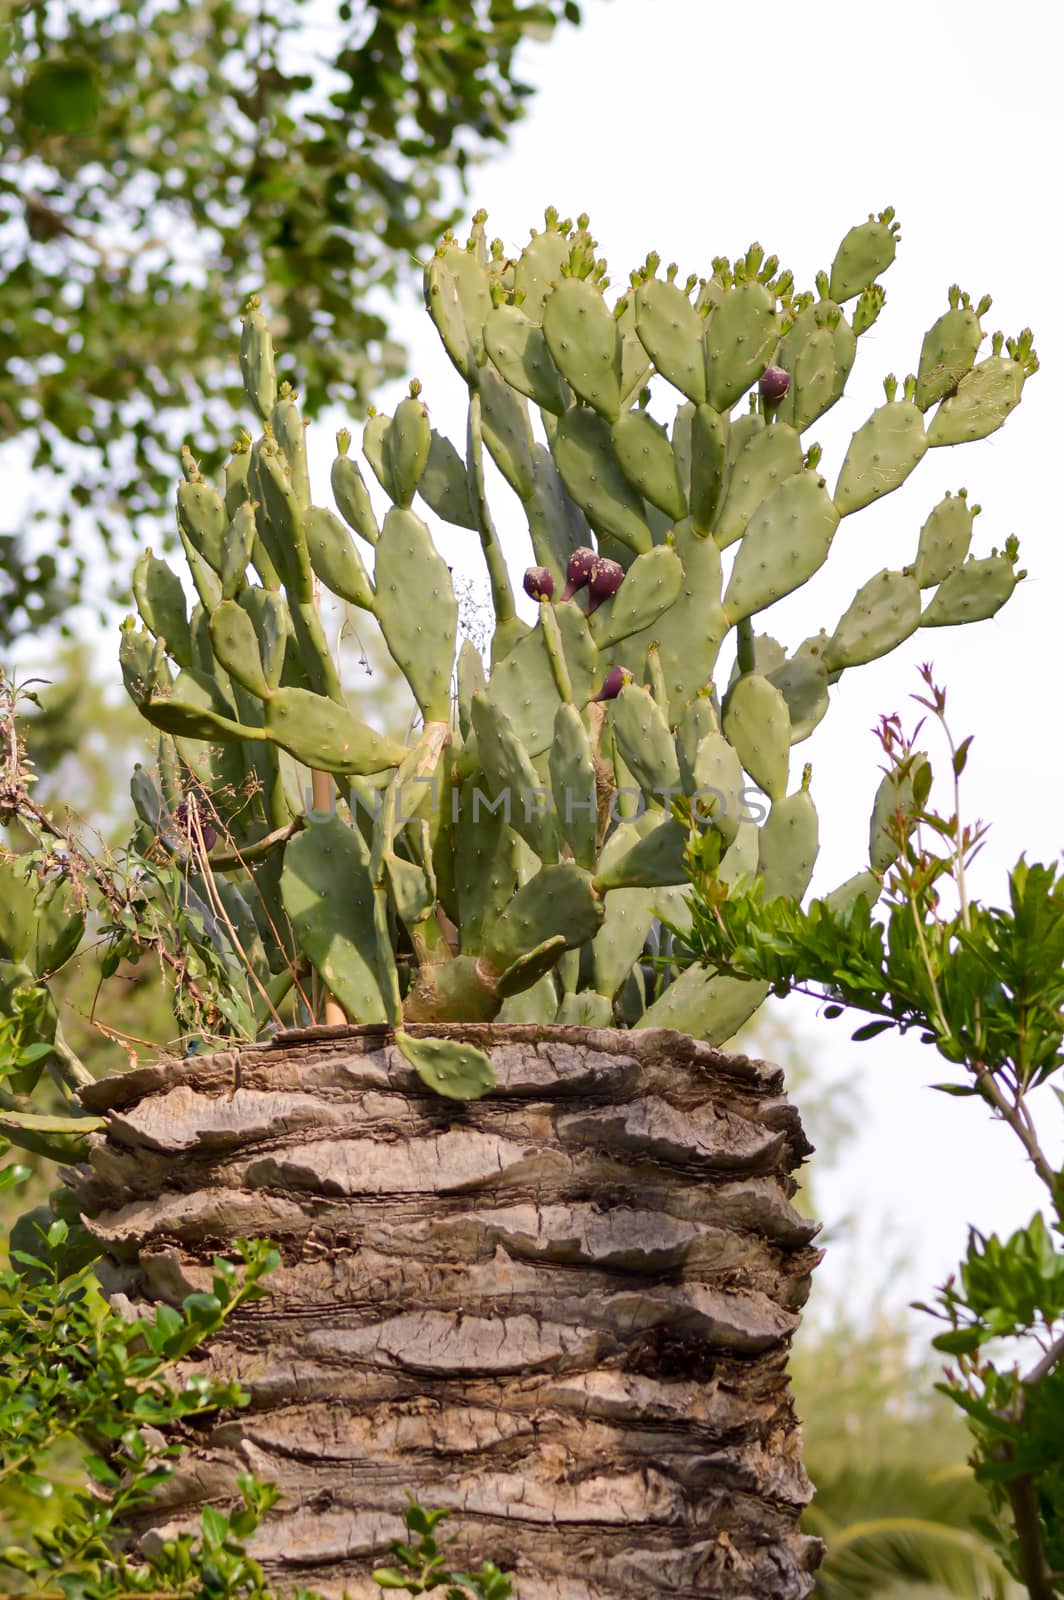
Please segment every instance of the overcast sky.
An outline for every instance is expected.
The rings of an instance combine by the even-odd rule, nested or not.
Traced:
[[[870,731],[881,712],[905,708],[920,662],[929,658],[948,689],[955,733],[976,735],[966,779],[965,807],[994,825],[974,878],[977,894],[996,898],[1017,855],[1052,860],[1061,850],[1061,653],[1064,564],[1058,451],[1064,364],[1061,311],[1061,32],[1056,6],[899,0],[880,8],[823,0],[805,9],[771,0],[750,7],[699,0],[587,0],[585,24],[523,57],[538,91],[509,151],[474,174],[469,209],[488,208],[489,230],[517,249],[551,203],[567,216],[586,210],[619,285],[652,248],[686,274],[708,275],[714,255],[736,255],[756,238],[809,286],[849,226],[888,205],[896,206],[903,240],[886,279],[887,307],[862,345],[846,399],[814,428],[831,485],[852,432],[883,398],[882,377],[915,370],[923,332],[946,307],[949,284],[995,298],[986,329],[1033,327],[1042,366],[1006,427],[985,442],[929,453],[903,489],[844,523],[825,572],[773,612],[770,630],[790,645],[836,620],[866,577],[912,559],[921,522],[944,491],[964,486],[982,507],[972,548],[981,555],[1016,532],[1029,577],[996,620],[967,628],[923,631],[885,660],[844,675],[827,720],[797,754],[812,760],[823,842],[815,887],[825,891],[864,863],[879,753]],[[803,1001],[792,1012],[824,1073],[859,1076],[868,1113],[866,1130],[834,1179],[818,1186],[825,1215],[860,1214],[861,1284],[870,1295],[890,1275],[898,1302],[923,1295],[956,1264],[969,1220],[988,1231],[1020,1225],[1041,1202],[1010,1135],[990,1125],[981,1103],[949,1099],[924,1087],[941,1074],[929,1050],[891,1038],[852,1046],[845,1023],[823,1023]],[[399,327],[437,426],[461,438],[461,389],[422,310],[412,302]],[[851,1286],[854,1256],[840,1245],[822,1267],[822,1295]],[[475,572],[473,538],[456,532],[447,542],[448,560]],[[517,509],[502,519],[518,566],[530,560]],[[1047,1088],[1041,1108],[1055,1135],[1060,1129]]]

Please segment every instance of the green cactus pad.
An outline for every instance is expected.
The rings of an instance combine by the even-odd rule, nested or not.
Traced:
[[[615,742],[628,769],[652,804],[668,806],[668,792],[680,792],[679,769],[673,740],[666,717],[648,689],[629,683],[622,688],[611,707],[611,725]]]
[[[752,279],[743,282],[725,292],[716,308],[710,314],[704,335],[708,400],[719,411],[729,411],[758,378],[769,361],[778,341],[778,322],[774,297],[764,284]]]
[[[431,429],[426,406],[412,393],[401,401],[384,436],[383,449],[386,470],[396,504],[408,509],[417,491],[427,463],[431,442]]]
[[[310,768],[335,773],[372,774],[397,766],[407,754],[406,748],[374,730],[346,709],[311,691],[293,687],[282,687],[273,691],[266,704],[264,722],[266,736]]]
[[[348,525],[368,543],[375,546],[378,538],[378,526],[366,485],[357,464],[345,454],[339,454],[334,460],[331,471],[331,485],[337,506]]]
[[[450,714],[450,690],[457,629],[457,608],[448,567],[435,548],[427,526],[412,511],[395,508],[386,516],[376,549],[375,568],[376,595],[375,608],[389,652],[404,673],[426,721],[447,721]]]
[[[699,817],[709,820],[727,846],[731,845],[738,834],[743,817],[744,785],[742,767],[738,754],[721,732],[711,731],[703,735],[695,754],[691,798]]]
[[[640,675],[649,645],[657,643],[660,666],[668,695],[670,724],[678,721],[687,702],[710,682],[721,644],[730,626],[720,605],[721,575],[720,553],[714,541],[697,535],[686,519],[675,528],[675,549],[684,569],[684,582],[680,595],[663,617],[616,646],[616,660]]]
[[[712,973],[701,967],[691,967],[680,975],[644,1013],[634,1026],[638,1029],[665,1027],[687,1034],[714,1046],[722,1045],[732,1038],[759,1007],[769,992],[768,983],[739,979]]]
[[[651,627],[674,603],[682,592],[684,580],[683,564],[674,549],[662,544],[636,557],[615,595],[596,609],[589,618],[590,634],[601,651],[636,633]]]
[[[676,734],[676,749],[681,781],[685,795],[691,795],[696,784],[695,773],[695,762],[699,745],[706,734],[719,732],[719,718],[711,694],[701,692],[685,706],[679,721]]]
[[[554,362],[541,327],[531,321],[522,308],[510,305],[499,305],[492,310],[484,325],[485,349],[508,386],[556,416],[564,414],[570,399],[568,389]]]
[[[257,302],[253,301],[244,315],[239,357],[242,376],[247,398],[263,421],[269,420],[277,399],[277,388],[272,338]]]
[[[433,429],[426,466],[421,478],[418,491],[425,503],[442,519],[454,525],[475,530],[479,525],[471,498],[466,463],[451,442]]]
[[[782,340],[775,362],[791,375],[791,385],[777,416],[801,433],[827,411],[839,397],[836,382],[837,363],[835,334],[829,327],[816,324],[803,329],[804,336],[799,337],[798,328],[812,313],[811,307]]]
[[[140,615],[155,637],[165,639],[169,654],[180,667],[192,666],[192,643],[183,588],[179,579],[166,562],[155,557],[149,547],[138,560],[133,571],[133,589]]]
[[[181,481],[177,494],[177,509],[179,526],[196,551],[215,573],[220,573],[223,565],[225,536],[229,521],[224,501],[212,485],[201,481]]]
[[[895,257],[897,224],[893,222],[893,210],[887,210],[878,219],[870,216],[868,221],[850,229],[839,246],[831,269],[829,295],[836,302],[843,303],[864,291],[891,265]]]
[[[328,509],[309,507],[304,516],[304,528],[308,552],[313,570],[331,593],[368,611],[374,611],[375,600],[373,587],[353,539],[339,519]]]
[[[483,660],[478,650],[469,638],[464,638],[458,654],[457,667],[457,697],[462,739],[468,739],[472,728],[471,705],[473,695],[484,686],[486,681]]]
[[[920,620],[921,626],[934,627],[955,625],[987,619],[995,614],[1010,597],[1020,578],[1008,556],[992,556],[987,558],[968,560],[942,582]]]
[[[475,955],[481,949],[486,928],[492,925],[512,898],[518,886],[518,837],[506,822],[501,801],[496,807],[488,792],[489,786],[482,773],[477,773],[472,781],[465,783],[457,793],[457,816],[454,828],[454,883],[464,951]]]
[[[757,425],[752,431],[733,426],[731,440],[735,452],[726,465],[723,492],[713,529],[714,539],[720,548],[726,548],[744,535],[755,512],[780,485],[803,472],[804,458],[799,436],[790,426],[777,420],[770,428],[761,427],[759,418],[750,418]]]
[[[519,640],[492,672],[488,693],[495,704],[507,715],[519,740],[533,759],[549,749],[553,735],[554,720],[560,700],[542,630],[538,627]],[[576,603],[568,602],[555,607],[555,617],[562,636],[564,658],[571,679],[573,702],[580,709],[600,686],[602,667],[584,615]]]
[[[651,549],[653,541],[640,495],[629,484],[618,463],[612,447],[610,427],[599,415],[583,407],[572,407],[560,420],[551,443],[551,449],[566,489],[596,531],[610,535],[636,553]]]
[[[623,473],[634,490],[672,520],[678,520],[687,515],[687,507],[677,464],[665,429],[641,409],[623,412],[614,425],[611,437],[615,455]]]
[[[696,405],[706,403],[707,395],[704,352],[702,343],[704,323],[687,296],[673,283],[651,278],[638,285],[635,296],[635,325],[638,337],[659,373]]]
[[[399,497],[397,488],[392,479],[390,456],[386,455],[385,445],[391,426],[392,419],[386,414],[373,409],[364,426],[362,443],[363,453],[381,487],[390,500],[397,501]]]
[[[726,418],[707,404],[694,407],[690,417],[689,449],[690,459],[689,473],[691,525],[699,534],[711,533],[721,502],[727,458],[728,427]]]
[[[803,788],[774,803],[759,833],[758,874],[763,879],[765,900],[780,896],[800,900],[808,887],[819,850],[819,832],[817,812],[807,789]]]
[[[567,946],[563,935],[555,935],[515,960],[498,979],[495,986],[497,994],[504,1000],[532,987],[554,968]]]
[[[768,679],[781,693],[786,703],[790,722],[790,736],[792,745],[807,739],[823,718],[829,708],[828,670],[821,656],[796,652],[794,656],[766,674]]]
[[[774,801],[782,799],[787,789],[791,727],[787,704],[782,692],[766,678],[754,672],[738,677],[724,701],[721,726],[725,737],[735,750],[744,768],[764,792]]]
[[[635,403],[640,393],[653,376],[653,367],[638,336],[636,324],[634,295],[628,293],[621,297],[614,308],[621,336],[621,407],[623,411]]]
[[[616,889],[607,896],[604,920],[592,943],[593,981],[596,992],[612,997],[620,989],[639,960],[654,916],[654,892],[647,888]]]
[[[807,471],[785,480],[763,501],[751,519],[734,563],[724,601],[724,612],[733,624],[762,610],[801,586],[824,564],[839,521],[839,511],[826,492],[825,481],[814,472]]]
[[[477,369],[485,359],[483,325],[491,310],[491,295],[487,275],[474,253],[450,247],[431,258],[425,270],[425,298],[427,307],[449,356],[466,382],[475,388],[477,380]]]
[[[434,906],[436,897],[433,886],[424,870],[415,863],[400,856],[389,850],[385,850],[382,856],[393,903],[398,917],[408,927],[425,918]]]
[[[916,401],[923,412],[953,394],[961,381],[973,368],[983,336],[978,315],[972,307],[959,305],[949,310],[935,322],[925,335],[921,350],[917,380]]]
[[[575,948],[590,941],[600,926],[604,912],[602,901],[594,889],[590,873],[574,863],[565,862],[544,866],[518,890],[503,912],[486,932],[484,956],[499,973],[504,972],[519,958],[559,935],[564,937],[566,948]]]
[[[537,564],[548,566],[558,583],[563,581],[569,557],[575,549],[589,545],[591,534],[586,519],[566,489],[550,452],[538,443],[533,446],[534,492],[524,507]]]
[[[932,510],[921,529],[914,571],[921,589],[941,583],[964,562],[970,546],[974,518],[980,508],[968,506],[966,492],[962,490],[955,497],[949,492]]]
[[[511,825],[542,861],[556,861],[558,854],[557,836],[549,808],[549,796],[544,793],[537,773],[526,750],[515,735],[509,718],[481,690],[473,695],[471,705],[472,728],[477,738],[479,759],[496,795],[505,791],[509,798],[509,818]]]
[[[87,1160],[89,1151],[89,1136],[107,1128],[108,1124],[103,1118],[83,1116],[74,1117],[0,1110],[0,1136],[9,1144],[55,1162],[71,1165]]]
[[[869,861],[874,872],[882,874],[890,868],[900,855],[900,846],[893,836],[892,828],[898,817],[910,818],[916,804],[916,791],[925,798],[931,779],[930,765],[924,753],[917,753],[908,772],[902,775],[893,771],[887,772],[878,786],[871,815],[869,837]]]
[[[841,515],[847,515],[896,489],[909,476],[926,452],[929,442],[919,408],[911,401],[903,400],[884,403],[854,434],[841,470],[833,499]]]
[[[861,588],[839,622],[823,654],[824,663],[830,673],[866,663],[887,653],[911,635],[920,624],[920,587],[913,573],[883,569]]]
[[[248,612],[256,631],[264,676],[270,689],[276,688],[281,682],[288,642],[291,634],[291,625],[287,606],[281,594],[249,586],[241,595],[239,604]]]
[[[245,583],[248,566],[254,556],[257,540],[257,528],[253,504],[246,500],[234,511],[225,536],[221,574],[222,599],[234,599]],[[260,557],[266,553],[260,549]]]
[[[497,1021],[504,1024],[529,1023],[543,1025],[553,1024],[556,1020],[559,1003],[557,985],[551,972],[538,979],[535,984],[506,997],[497,1014]]]
[[[264,700],[269,697],[271,690],[263,671],[256,629],[247,611],[234,600],[224,600],[208,620],[212,649],[217,660],[232,677],[252,694]]]
[[[595,860],[597,828],[597,802],[595,772],[590,740],[579,713],[573,704],[563,701],[557,708],[552,742],[549,751],[549,769],[554,807],[555,826],[569,847],[578,865],[590,870]]]
[[[273,409],[271,420],[274,436],[281,448],[290,474],[295,497],[301,509],[305,509],[311,502],[305,434],[305,425],[294,397],[287,392],[288,386],[282,384],[282,395]]]
[[[508,386],[491,367],[485,366],[480,375],[483,440],[503,475],[522,501],[529,499],[533,492],[533,439],[525,400]]]
[[[692,457],[692,421],[696,407],[690,402],[686,402],[678,407],[674,417],[671,434],[671,443],[685,494],[689,492],[691,481]],[[730,420],[708,408],[711,415],[717,418],[724,431],[726,443]]]
[[[534,233],[530,241],[524,248],[515,264],[514,273],[514,289],[522,298],[521,305],[525,314],[534,321],[541,319],[545,302],[555,285],[561,282],[563,277],[562,266],[569,261],[571,242],[555,228],[549,227],[545,231]]]
[[[146,629],[134,627],[134,620],[131,616],[123,626],[120,635],[119,662],[125,688],[136,705],[142,706],[155,689],[165,690],[170,688],[170,677],[162,644],[155,641]]]
[[[882,891],[881,881],[873,872],[865,871],[854,875],[838,886],[823,899],[824,905],[836,915],[845,914],[862,896],[871,908],[876,904]]]
[[[244,726],[237,721],[233,707],[223,694],[214,678],[194,668],[184,670],[178,675],[171,692],[161,693],[157,690],[141,709],[148,720],[163,731],[187,739],[225,742],[246,738],[262,737],[255,729]]]
[[[604,300],[601,290],[589,279],[567,278],[561,281],[546,300],[543,310],[543,332],[552,357],[558,369],[575,394],[610,423],[615,422],[620,412],[621,389],[621,334],[616,320]]]
[[[252,471],[257,497],[260,501],[259,532],[269,554],[294,602],[309,603],[313,597],[313,574],[306,546],[302,512],[281,452],[277,446],[266,440],[254,448]]]
[[[928,431],[928,444],[933,447],[964,443],[985,437],[997,430],[1020,401],[1025,378],[1023,365],[1009,357],[992,355],[977,365],[961,380],[955,393],[943,401],[933,418]]]
[[[634,841],[628,849],[600,865],[595,881],[596,890],[608,897],[611,891],[633,888],[652,889],[687,882],[686,853],[689,828],[674,817],[670,816]]]
[[[741,676],[743,671],[758,673],[764,676],[784,663],[786,656],[786,650],[780,642],[768,634],[751,632],[744,655],[744,663],[741,668],[737,654],[729,680],[729,687]]]
[[[250,438],[243,432],[233,447],[233,453],[225,464],[224,471],[225,487],[224,498],[227,515],[232,519],[238,509],[249,497],[248,479],[250,466]]]
[[[36,916],[38,883],[35,874],[26,872],[27,863],[16,857],[6,859],[0,856],[0,954],[6,962],[24,963],[31,947]]]
[[[358,830],[345,825],[338,816],[320,817],[310,814],[305,828],[286,845],[280,882],[282,900],[299,950],[309,959],[325,986],[346,1010],[353,1023],[379,1023],[387,1020],[377,965],[378,957],[373,918],[368,848]]]
[[[575,993],[565,993],[557,1011],[556,1022],[562,1026],[601,1028],[614,1026],[613,1010],[610,998],[591,990],[585,990]]]

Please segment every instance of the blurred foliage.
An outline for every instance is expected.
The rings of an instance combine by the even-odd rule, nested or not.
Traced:
[[[575,0],[350,0],[315,6],[304,0],[113,0],[0,0],[0,445],[9,465],[29,461],[38,495],[50,471],[58,482],[31,515],[47,519],[49,553],[30,551],[19,528],[0,533],[0,644],[67,607],[95,553],[73,540],[74,528],[95,525],[108,549],[119,529],[154,530],[172,487],[175,439],[193,439],[205,472],[214,471],[227,445],[219,430],[241,392],[230,351],[235,318],[250,292],[263,293],[309,417],[329,401],[359,414],[376,382],[400,370],[401,353],[390,339],[385,299],[457,215],[466,167],[506,139],[532,89],[517,76],[517,50],[525,39],[549,39],[559,20],[580,21]]]
[[[803,1427],[804,1459],[817,1495],[803,1517],[803,1530],[826,1541],[829,1550],[817,1578],[814,1600],[1016,1600],[1024,1592],[1008,1576],[992,1544],[973,1527],[973,1519],[988,1513],[988,1499],[965,1462],[968,1441],[960,1417],[932,1385],[937,1364],[930,1352],[916,1354],[909,1322],[873,1305],[859,1316],[852,1305],[838,1304],[802,1325],[789,1368]]]

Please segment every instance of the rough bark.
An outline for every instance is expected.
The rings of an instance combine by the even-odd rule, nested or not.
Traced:
[[[109,1293],[139,1306],[209,1285],[211,1258],[239,1236],[274,1238],[284,1253],[269,1299],[243,1311],[204,1356],[206,1369],[238,1376],[253,1397],[249,1408],[204,1423],[138,1533],[173,1531],[228,1494],[235,1473],[249,1469],[280,1486],[284,1498],[252,1547],[278,1585],[380,1596],[369,1576],[398,1532],[408,1489],[426,1506],[453,1508],[456,1564],[490,1557],[515,1574],[519,1600],[622,1600],[666,1594],[718,1600],[799,1600],[809,1592],[821,1546],[796,1530],[810,1493],[784,1365],[816,1260],[815,1227],[792,1209],[793,1171],[810,1150],[775,1066],[715,1051],[673,1032],[455,1025],[410,1030],[469,1039],[492,1052],[499,1089],[467,1106],[428,1095],[381,1028],[311,1030],[253,1047],[139,1068],[84,1090],[85,1107],[109,1119],[77,1181],[94,1231],[107,1248],[100,1272]]]

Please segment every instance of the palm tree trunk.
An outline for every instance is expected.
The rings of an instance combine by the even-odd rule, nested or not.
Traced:
[[[210,1261],[237,1237],[272,1237],[284,1252],[269,1299],[244,1309],[208,1351],[206,1369],[239,1378],[252,1395],[251,1407],[204,1424],[139,1530],[176,1530],[228,1496],[235,1473],[250,1470],[280,1486],[284,1498],[251,1547],[278,1585],[379,1596],[369,1576],[399,1532],[408,1489],[424,1506],[454,1508],[455,1564],[491,1558],[514,1573],[519,1600],[616,1600],[665,1595],[742,1600],[802,1600],[822,1551],[796,1524],[810,1496],[785,1367],[817,1252],[814,1226],[792,1209],[793,1171],[810,1150],[777,1069],[661,1029],[636,1032],[563,1027],[455,1025],[410,1030],[467,1039],[492,1053],[499,1089],[467,1106],[428,1095],[381,1027],[306,1030],[257,1046],[139,1068],[85,1089],[85,1107],[110,1116],[79,1190],[106,1253],[100,1271],[107,1292],[139,1306],[210,1286]]]

